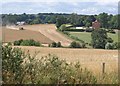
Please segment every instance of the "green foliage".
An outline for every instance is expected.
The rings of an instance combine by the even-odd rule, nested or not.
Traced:
[[[25,57],[26,57],[22,51],[18,48],[13,48],[9,46],[3,46],[2,49],[2,75],[3,83],[8,84],[18,84],[22,83],[24,76],[25,71],[24,73],[25,68],[24,70],[24,65],[23,65]]]
[[[57,42],[53,42],[53,43],[48,46],[51,47],[62,47],[61,42],[55,43]]]
[[[73,41],[72,43],[71,41],[70,48],[82,48],[81,44],[79,42]]]
[[[94,30],[91,35],[92,39],[91,45],[92,43],[93,48],[100,48],[105,49],[105,46],[107,42],[107,35],[106,31],[102,29],[97,29],[99,30]]]
[[[23,46],[40,46],[42,45],[38,42],[31,39],[29,40],[24,40],[20,39],[22,40],[14,41],[14,45],[17,46],[15,45],[20,46],[20,45]]]
[[[96,19],[100,21],[101,25],[101,27],[105,28],[118,29],[119,26],[118,21],[119,15],[110,15],[112,14],[108,15],[107,13],[101,13],[97,15],[79,15],[75,13],[70,14],[54,13],[44,13],[32,14],[28,14],[22,13],[24,14],[4,14],[0,15],[2,16],[2,25],[12,24],[16,24],[16,22],[20,22],[23,21],[27,24],[39,24],[41,23],[46,24],[44,23],[57,24],[55,25],[59,28],[62,24],[64,24],[68,23],[73,25],[74,26],[84,26],[88,27],[92,25],[92,21],[93,23]]]
[[[104,28],[108,28],[108,14],[103,12],[104,13],[100,13],[97,17],[101,24],[101,27]]]
[[[65,17],[63,16],[61,16],[57,18],[56,23],[57,28],[59,28],[62,24],[66,24],[67,21]]]
[[[23,39],[21,39],[17,41],[14,41],[14,45],[20,46],[23,41]]]
[[[70,33],[65,31],[63,33],[67,35],[70,35]]]
[[[49,54],[49,55],[44,57],[40,57],[39,60],[35,58],[37,54],[36,52],[35,55],[31,56],[29,53],[29,51],[26,55],[25,53],[20,50],[22,49],[17,48],[13,48],[9,46],[3,46],[2,49],[3,50],[2,53],[3,59],[2,64],[2,75],[3,79],[2,79],[3,84],[59,84],[57,85],[62,84],[93,84],[97,83],[97,81],[96,77],[92,75],[93,74],[86,69],[87,68],[82,68],[78,62],[74,64],[68,64],[65,60],[61,60],[57,57]]]
[[[66,31],[78,32],[84,32],[86,30],[82,29],[66,29]]]
[[[56,47],[61,47],[61,45],[62,47],[61,42],[58,42]]]
[[[109,43],[113,43],[113,42],[112,38],[108,37],[107,42]]]
[[[108,32],[111,33],[115,34],[116,32],[112,29],[108,29]]]
[[[109,43],[109,42],[105,45],[105,49],[114,49],[114,44],[113,43]]]
[[[68,29],[65,24],[62,24],[59,29],[61,31],[66,31]]]

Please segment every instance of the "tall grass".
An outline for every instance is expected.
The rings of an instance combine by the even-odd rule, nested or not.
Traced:
[[[2,73],[3,81],[2,79],[3,84],[58,84],[56,85],[63,84],[92,84],[103,83],[103,84],[107,83],[113,84],[117,84],[117,76],[111,76],[106,74],[102,79],[95,76],[90,71],[85,68],[82,68],[79,62],[74,63],[76,64],[71,63],[67,63],[65,60],[61,60],[56,56],[54,56],[50,54],[44,57],[40,57],[40,59],[35,59],[35,58],[37,54],[36,52],[32,57],[29,52],[27,53],[23,52],[20,48],[13,48],[10,46],[2,46],[2,60],[3,58],[2,65]]]

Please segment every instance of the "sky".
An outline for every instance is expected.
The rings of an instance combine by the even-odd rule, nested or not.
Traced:
[[[26,13],[30,14],[45,13],[70,13],[85,14],[89,15],[98,14],[104,12],[108,13],[109,14],[118,14],[118,4],[119,0],[3,0],[5,1],[1,0],[0,1],[0,7],[1,5],[0,9],[0,13],[7,14],[11,13],[14,14],[19,14]]]

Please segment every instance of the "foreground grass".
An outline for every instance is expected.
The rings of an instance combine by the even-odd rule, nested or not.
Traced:
[[[44,57],[40,57],[40,59],[35,59],[37,52],[32,56],[28,53],[24,53],[20,48],[13,48],[9,46],[3,46],[2,49],[3,50],[2,53],[3,59],[2,64],[2,68],[3,76],[2,74],[3,80],[3,84],[59,84],[57,85],[62,84],[98,84],[96,83],[103,84],[116,84],[118,83],[117,74],[116,74],[112,76],[108,75],[109,74],[104,74],[104,76],[97,77],[92,74],[92,72],[91,72],[85,68],[82,68],[78,61],[76,64],[70,63],[68,63],[64,60],[60,60],[58,57],[51,55],[50,54]],[[113,72],[112,74],[114,74]]]
[[[70,35],[76,37],[77,37],[82,40],[86,42],[87,43],[91,43],[91,33],[87,32],[70,32]],[[107,33],[109,38],[110,37],[115,41],[113,42],[118,42],[118,33],[114,34],[110,33]]]

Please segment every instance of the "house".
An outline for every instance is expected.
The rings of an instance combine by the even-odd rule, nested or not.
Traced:
[[[92,22],[92,27],[95,29],[99,29],[101,24],[100,23],[98,20],[94,20],[96,21]]]
[[[17,22],[16,25],[25,25],[25,22],[23,21],[21,22]]]

